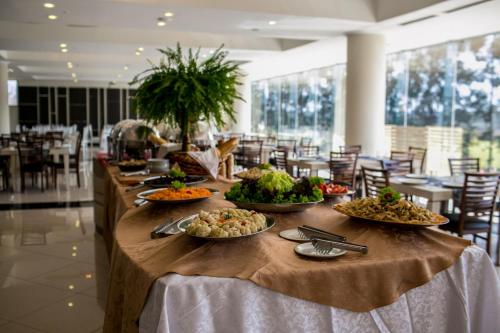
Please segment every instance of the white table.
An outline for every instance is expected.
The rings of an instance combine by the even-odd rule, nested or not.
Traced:
[[[10,163],[9,167],[12,180],[12,186],[15,191],[20,191],[20,186],[19,182],[20,176],[19,165],[18,152],[17,148],[13,147],[9,147],[5,148],[0,148],[0,156],[10,156]],[[62,155],[64,167],[65,184],[68,189],[70,184],[69,169],[69,160],[70,150],[71,146],[65,144],[60,147],[54,147],[49,149],[49,155],[53,155],[54,162],[58,163]]]
[[[363,313],[357,313],[290,297],[258,286],[249,281],[232,278],[218,278],[203,276],[185,276],[170,274],[161,278],[154,283],[140,319],[139,328],[141,333],[151,332],[160,333],[195,332],[332,332],[500,332],[500,283],[489,257],[483,250],[476,246],[467,247],[457,262],[448,269],[437,274],[429,283],[409,291],[400,297],[395,303]]]
[[[441,205],[444,201],[448,201],[449,199],[453,199],[453,191],[452,189],[434,185],[430,184],[420,185],[414,185],[402,184],[400,179],[396,178],[390,178],[390,186],[394,188],[397,191],[408,195],[412,195],[425,198],[428,200],[426,208],[434,212],[439,213],[441,209]]]
[[[329,169],[329,163],[328,161],[312,159],[298,158],[287,158],[287,172],[292,175],[295,166],[299,169],[310,169],[310,176],[318,176],[319,170],[325,169]]]

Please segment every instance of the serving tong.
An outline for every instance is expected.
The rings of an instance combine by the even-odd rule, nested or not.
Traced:
[[[174,220],[171,218],[165,222],[156,226],[151,232],[151,238],[154,239],[167,237],[167,236],[176,234],[180,232],[176,227],[175,230],[171,230],[176,226],[179,221],[183,219],[183,218],[176,219]]]
[[[346,241],[346,237],[332,233],[321,230],[310,226],[305,225],[298,227],[299,234],[305,238],[310,239],[315,249],[318,253],[325,254],[329,254],[334,248],[358,252],[366,254],[369,251],[367,246],[350,243]]]

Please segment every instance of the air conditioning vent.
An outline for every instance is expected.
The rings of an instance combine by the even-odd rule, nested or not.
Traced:
[[[448,13],[453,13],[461,10],[473,7],[484,3],[490,2],[493,0],[482,0],[484,1],[480,1],[469,4],[452,9],[445,11],[445,13],[450,14]]]
[[[402,23],[400,23],[401,26],[405,26],[420,22],[431,19],[432,18],[436,17],[436,15],[432,15],[428,16],[413,20]]]

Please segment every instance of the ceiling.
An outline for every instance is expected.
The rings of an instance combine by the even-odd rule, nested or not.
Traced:
[[[447,22],[455,13],[447,16],[442,14],[447,10],[476,2],[472,0],[452,0],[446,1],[430,0],[410,1],[388,0],[210,0],[15,0],[2,0],[0,15],[0,57],[10,62],[11,77],[22,80],[62,82],[72,82],[75,75],[80,84],[92,82],[126,84],[134,75],[146,68],[148,59],[155,62],[159,59],[156,49],[174,45],[178,42],[187,47],[201,47],[201,53],[206,56],[223,43],[229,52],[230,59],[243,63],[278,54],[292,48],[316,41],[327,39],[353,32],[373,32],[387,34],[394,44],[406,41],[405,34],[421,35],[418,27],[428,25],[434,19],[433,30],[442,22],[449,26],[459,21]],[[460,16],[473,11],[478,18],[484,17],[478,11],[493,17],[500,9],[500,0],[495,0],[462,10]],[[401,23],[430,15],[439,15],[435,18],[402,27]],[[56,6],[50,9],[44,7],[44,2],[51,2]],[[67,44],[67,53],[61,52],[60,43]],[[165,27],[157,26],[158,18],[164,19]],[[56,15],[57,19],[49,20],[47,15]],[[164,12],[174,13],[172,17],[165,17]],[[486,29],[495,29],[496,19],[494,23]],[[136,55],[138,48],[145,49]],[[73,68],[67,68],[70,61]]]

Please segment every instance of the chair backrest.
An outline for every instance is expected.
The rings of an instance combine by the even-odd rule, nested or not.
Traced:
[[[300,157],[315,157],[319,156],[319,146],[314,146],[310,145],[308,146],[299,146],[298,148],[298,152]]]
[[[393,160],[406,160],[413,159],[414,157],[414,155],[408,152],[404,151],[391,151],[390,155],[390,159]]]
[[[413,155],[413,159],[414,161],[413,166],[415,171],[419,171],[420,173],[424,173],[425,169],[425,162],[427,150],[426,148],[415,147],[413,146],[409,146],[409,153]]]
[[[346,145],[344,146],[339,146],[339,151],[342,152],[351,152],[359,154],[361,153],[362,147],[361,145]]]
[[[274,145],[277,143],[277,140],[275,136],[271,135],[264,137],[264,142],[265,144]]]
[[[380,160],[380,164],[382,169],[386,170],[389,172],[389,176],[403,176],[407,174],[413,173],[413,159],[399,160],[392,160],[392,159],[388,161],[386,160]]]
[[[329,165],[330,171],[330,181],[333,183],[345,185],[349,186],[351,189],[355,189],[356,181],[356,168],[357,164],[358,154],[354,152],[331,152]]]
[[[43,164],[44,160],[43,151],[43,143],[37,142],[17,142],[18,155],[21,169],[22,170],[24,166],[31,164]]]
[[[374,169],[370,168],[362,167],[362,173],[364,181],[365,189],[365,195],[368,197],[377,197],[382,189],[389,186],[389,174],[388,170],[380,169]]]
[[[490,224],[491,223],[496,204],[496,199],[499,187],[500,179],[500,173],[481,173],[477,172],[471,173],[465,173],[464,186],[461,194],[459,226],[463,231],[465,217],[472,212],[475,215],[488,216]]]
[[[312,138],[308,137],[301,137],[300,141],[299,146],[310,146],[312,143]]]
[[[274,155],[276,163],[276,168],[282,170],[287,170],[287,157],[288,153],[286,149],[276,149],[272,151],[273,156]]]
[[[79,131],[77,134],[77,140],[75,150],[75,157],[76,161],[79,161],[80,157],[80,155],[82,144],[83,137],[82,136]]]
[[[263,142],[262,140],[240,140],[239,143],[238,150],[234,153],[235,161],[240,165],[248,168],[253,167],[261,163],[262,148]]]
[[[480,162],[479,158],[450,158],[448,159],[449,163],[450,173],[452,176],[456,175],[460,175],[465,173],[468,172],[479,172],[480,166]]]
[[[287,152],[296,152],[296,140],[292,139],[278,139],[277,142],[277,146],[278,148],[287,150]]]

